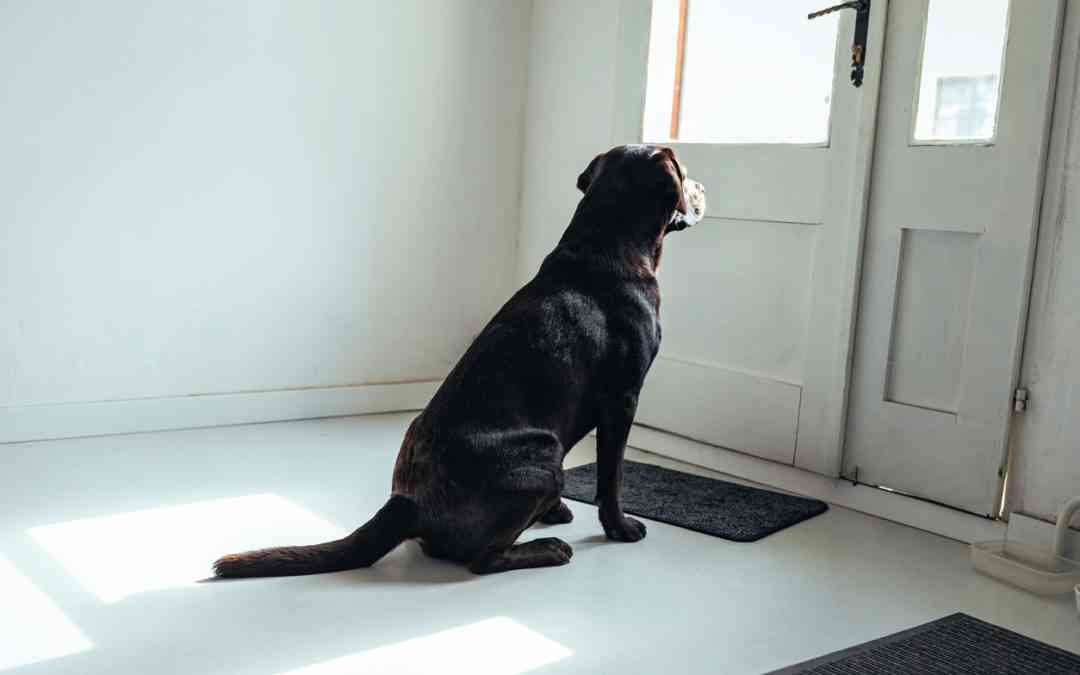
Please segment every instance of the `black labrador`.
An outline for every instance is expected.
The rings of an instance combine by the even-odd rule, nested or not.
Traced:
[[[218,577],[240,577],[309,574],[370,566],[407,538],[418,538],[427,554],[464,563],[476,574],[567,564],[572,548],[557,537],[514,543],[535,522],[566,523],[574,516],[561,498],[564,454],[595,427],[597,436],[599,519],[608,538],[625,542],[639,541],[647,534],[644,524],[625,515],[619,503],[624,450],[642,384],[660,344],[658,269],[665,235],[696,223],[704,214],[704,189],[687,177],[671,149],[662,146],[619,146],[593,159],[576,182],[584,196],[557,246],[544,260],[536,276],[505,304],[471,345],[422,413],[410,424],[395,464],[391,497],[369,522],[341,540],[316,545],[274,548],[224,556],[213,565]]]

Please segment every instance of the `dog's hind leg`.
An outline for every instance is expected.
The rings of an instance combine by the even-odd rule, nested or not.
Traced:
[[[562,470],[543,467],[523,467],[509,472],[500,483],[502,494],[496,497],[496,505],[500,510],[499,518],[492,529],[489,543],[469,564],[469,569],[478,575],[521,569],[562,565],[569,562],[573,552],[568,543],[556,538],[545,538],[514,545],[521,533],[540,517],[559,505],[562,485]]]
[[[484,554],[469,564],[469,569],[476,574],[488,574],[521,569],[564,565],[570,561],[573,551],[569,544],[557,538],[542,538]]]
[[[539,518],[540,522],[547,524],[562,524],[571,522],[574,517],[573,513],[563,500],[561,500]]]

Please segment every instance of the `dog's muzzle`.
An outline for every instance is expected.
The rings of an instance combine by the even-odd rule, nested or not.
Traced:
[[[706,198],[704,186],[696,181],[686,178],[683,182],[684,201],[687,206],[687,213],[676,211],[672,218],[672,223],[680,223],[688,227],[695,225],[704,217],[706,210]]]

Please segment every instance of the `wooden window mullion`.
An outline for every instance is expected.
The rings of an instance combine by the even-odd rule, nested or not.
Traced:
[[[670,124],[670,138],[675,141],[678,137],[681,109],[681,96],[685,46],[687,11],[688,0],[679,0],[679,8],[678,29],[676,39],[676,54],[675,71]]]

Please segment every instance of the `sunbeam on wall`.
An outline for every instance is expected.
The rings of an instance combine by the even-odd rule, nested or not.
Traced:
[[[290,501],[273,494],[264,494],[215,500],[60,523],[30,529],[29,534],[52,555],[85,587],[105,603],[113,603],[140,592],[188,585],[209,575],[211,562],[224,553],[270,546],[313,543],[340,538],[344,531]]]
[[[93,644],[67,616],[27,577],[20,572],[9,560],[0,555],[0,671],[73,654],[93,648]]]
[[[415,675],[438,672],[447,675],[516,675],[572,656],[572,651],[517,622],[504,616],[490,619],[328,661],[288,672],[281,675],[352,675],[358,673],[372,674]]]

